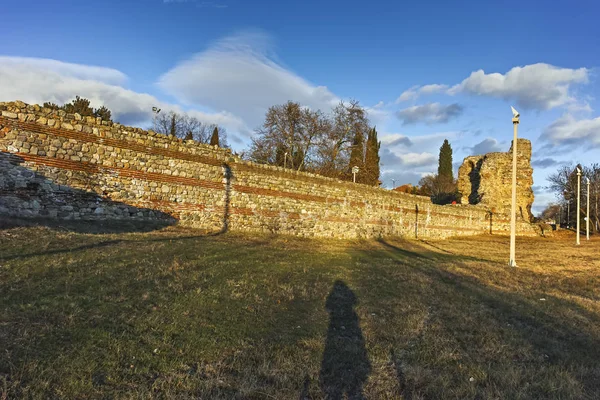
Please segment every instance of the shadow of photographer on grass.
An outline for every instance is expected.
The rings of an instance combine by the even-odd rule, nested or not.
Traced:
[[[363,399],[363,386],[371,371],[371,366],[369,361],[364,338],[359,325],[359,319],[354,309],[358,301],[356,295],[344,282],[337,280],[334,285],[326,301],[325,307],[330,314],[330,319],[320,373],[320,385],[327,399],[335,400],[344,398],[344,394],[349,399]]]

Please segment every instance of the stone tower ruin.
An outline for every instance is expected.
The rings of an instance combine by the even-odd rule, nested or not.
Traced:
[[[459,170],[458,183],[458,190],[461,194],[461,203],[466,204],[479,204],[487,206],[493,212],[510,214],[511,209],[512,185],[512,143],[509,152],[505,153],[500,152],[488,153],[484,155],[470,156],[465,158]],[[531,166],[531,142],[526,139],[517,139],[517,216],[524,221],[530,222],[533,217],[531,209],[534,200],[534,196],[532,188],[533,180],[532,176],[533,170]]]

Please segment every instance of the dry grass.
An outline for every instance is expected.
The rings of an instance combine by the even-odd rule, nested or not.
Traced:
[[[600,237],[576,247],[572,232],[553,238],[519,238],[517,244],[519,269],[507,268],[508,238],[487,236],[436,241],[331,241],[235,234],[206,236],[194,231],[171,228],[147,233],[114,233],[92,234],[37,227],[9,227],[0,232],[0,398],[208,398],[238,399],[359,398],[471,398],[475,399],[596,398],[600,392],[600,293]]]

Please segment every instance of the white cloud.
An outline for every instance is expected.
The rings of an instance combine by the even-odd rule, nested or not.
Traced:
[[[544,130],[540,138],[554,146],[559,145],[571,147],[594,148],[600,146],[600,117],[592,119],[583,119],[577,120],[570,114],[565,114],[554,122]]]
[[[413,106],[399,111],[397,113],[398,118],[403,121],[403,125],[413,124],[421,122],[428,124],[441,123],[445,123],[461,115],[463,111],[463,107],[456,103],[448,105],[443,105],[439,103],[429,103],[417,106]]]
[[[126,75],[116,69],[68,63],[47,59],[0,56],[0,101],[22,100],[27,103],[41,104],[47,101],[62,104],[69,101],[78,95],[89,99],[93,107],[107,106],[113,113],[113,120],[126,124],[139,124],[149,121],[152,116],[152,107],[156,106],[165,110],[181,111],[180,106],[164,103],[151,95],[132,91],[120,86],[127,81]],[[209,123],[216,123],[226,127],[230,131],[244,131],[245,127],[242,121],[230,113],[224,112],[211,114],[193,110],[189,113]]]
[[[556,67],[548,64],[539,63],[520,67],[514,67],[505,74],[495,73],[486,74],[484,70],[479,70],[471,73],[471,75],[460,83],[448,90],[449,94],[465,93],[477,95],[493,97],[516,102],[517,106],[526,109],[532,109],[545,110],[572,103],[576,101],[570,92],[571,87],[576,84],[588,82],[589,70],[585,68],[573,69]]]
[[[547,158],[542,158],[533,160],[531,163],[532,166],[538,168],[553,168],[557,166],[562,165],[568,164],[568,162],[563,161],[559,161],[555,159],[550,157],[545,157]]]
[[[384,146],[391,147],[402,145],[408,147],[413,144],[411,140],[408,136],[394,133],[395,134],[387,134],[381,137],[381,141]]]
[[[481,155],[492,152],[500,152],[503,150],[498,141],[494,138],[489,137],[470,148],[471,155]]]
[[[365,107],[369,120],[371,124],[376,126],[380,126],[386,123],[390,116],[390,112],[385,109],[386,105],[382,100],[374,106],[370,107]],[[322,111],[326,112],[329,110],[324,110]]]
[[[187,104],[208,106],[214,110],[225,110],[239,116],[252,127],[259,126],[268,107],[291,100],[314,109],[327,111],[340,100],[325,87],[313,85],[296,74],[277,63],[269,52],[270,40],[266,34],[259,32],[252,32],[226,38],[203,52],[195,55],[189,59],[180,63],[161,77],[158,86]]]
[[[405,101],[416,99],[421,95],[426,95],[435,93],[442,92],[448,89],[448,86],[443,84],[431,84],[427,85],[419,86],[414,86],[404,92],[400,95],[396,101],[398,103]]]
[[[399,166],[408,167],[419,167],[430,166],[436,163],[437,159],[433,154],[426,152],[419,153],[415,152],[405,153],[401,153],[393,151],[386,147],[382,149],[381,160],[386,169],[393,169],[394,166],[399,167]]]
[[[402,161],[404,165],[417,167],[422,166],[428,166],[436,163],[437,159],[435,155],[425,152],[420,153],[414,153],[398,154],[399,157]]]
[[[3,71],[16,71],[29,77],[33,73],[37,73],[41,70],[61,76],[67,76],[75,79],[86,80],[92,80],[114,85],[123,85],[127,80],[126,75],[115,69],[104,67],[84,65],[64,62],[50,59],[23,57],[0,56],[0,66]],[[5,87],[3,84],[2,88],[4,92]]]

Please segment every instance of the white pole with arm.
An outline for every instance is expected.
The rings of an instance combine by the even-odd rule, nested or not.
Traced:
[[[511,216],[511,224],[510,247],[510,253],[509,266],[513,267],[517,267],[515,255],[516,251],[516,197],[517,175],[517,132],[520,114],[512,106],[513,118],[512,120],[514,129],[513,142],[513,160],[512,183],[512,193]]]

